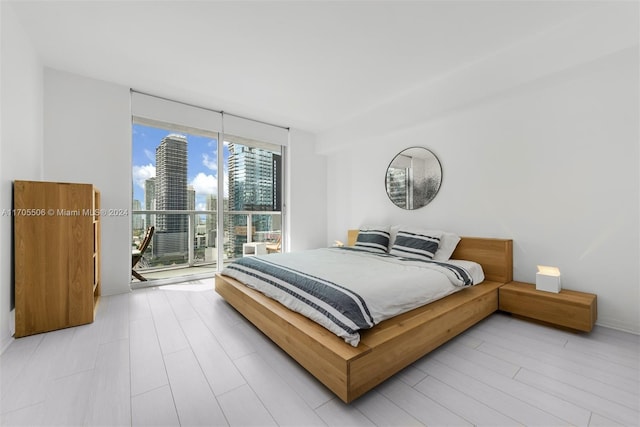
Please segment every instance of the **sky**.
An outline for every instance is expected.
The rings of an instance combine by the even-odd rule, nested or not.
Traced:
[[[181,133],[179,133],[187,137],[188,162],[187,167],[187,182],[194,187],[196,194],[196,210],[206,210],[206,199],[208,195],[217,194],[217,140],[210,137]],[[133,199],[141,202],[143,210],[145,205],[144,196],[144,180],[156,176],[156,167],[155,154],[156,148],[164,137],[172,133],[178,133],[173,131],[137,124],[133,124],[132,163],[133,189]],[[224,148],[224,161],[225,167],[224,176],[227,177],[228,150],[225,143]]]

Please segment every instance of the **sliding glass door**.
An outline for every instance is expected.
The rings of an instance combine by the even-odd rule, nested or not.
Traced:
[[[226,186],[228,193],[228,215],[224,220],[225,238],[225,254],[228,259],[236,258],[250,253],[261,254],[280,251],[282,234],[282,206],[283,184],[282,179],[283,151],[282,146],[225,134],[225,149],[228,153],[225,165],[227,176]]]
[[[222,268],[225,262],[244,256],[281,251],[283,239],[284,161],[286,140],[283,129],[227,115],[141,94],[132,93],[132,253],[136,253],[146,234],[153,228],[151,243],[144,252],[141,261],[133,267],[148,283],[139,283],[136,278],[135,285],[154,285],[160,280],[168,283],[183,280],[187,276],[195,274],[211,275]],[[223,133],[226,122],[233,133]]]
[[[132,140],[132,176],[133,180],[132,203],[132,250],[137,250],[149,227],[155,228],[151,243],[145,251],[141,261],[135,268],[146,278],[165,278],[182,274],[171,270],[183,269],[182,273],[194,274],[200,270],[186,270],[187,267],[215,265],[217,261],[217,196],[218,192],[217,165],[219,134],[201,131],[177,132],[171,124],[151,126],[134,122]]]

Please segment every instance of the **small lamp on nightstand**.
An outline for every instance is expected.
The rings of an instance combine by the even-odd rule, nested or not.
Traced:
[[[559,293],[561,289],[561,273],[557,267],[544,266],[538,265],[538,271],[536,274],[536,290],[546,291],[548,292]]]

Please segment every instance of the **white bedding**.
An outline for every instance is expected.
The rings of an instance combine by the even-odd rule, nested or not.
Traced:
[[[231,276],[324,326],[353,346],[357,346],[360,338],[357,330],[372,326],[384,320],[431,302],[458,291],[472,283],[463,283],[455,272],[438,264],[336,248],[325,248],[305,251],[269,255],[242,259],[226,268],[222,273]],[[357,324],[344,317],[342,311],[331,303],[306,293],[300,299],[299,290],[284,280],[258,270],[259,263],[280,269],[298,277],[304,277],[327,284],[333,288],[346,288],[356,294],[350,302],[361,309],[367,325]],[[467,271],[476,285],[484,279],[481,265],[469,261],[450,261],[455,265]]]

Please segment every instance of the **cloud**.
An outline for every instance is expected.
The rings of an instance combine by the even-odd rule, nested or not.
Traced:
[[[156,158],[155,153],[154,151],[148,149],[144,149],[145,158],[146,156],[150,161],[155,162]]]
[[[218,180],[214,175],[206,174],[201,172],[196,175],[196,177],[188,184],[192,186],[196,193],[196,195],[217,195],[217,190]],[[224,197],[228,197],[228,189],[225,185],[224,192]],[[228,174],[225,173],[223,182],[228,182]]]
[[[190,184],[193,188],[197,194],[216,194],[217,184],[217,179],[212,175],[208,175],[200,171],[196,176],[191,182]]]
[[[224,197],[227,198],[228,198],[229,194],[228,189],[229,176],[227,172],[225,170],[223,180],[224,189],[223,187],[224,193]]]
[[[140,166],[134,165],[132,169],[133,180],[136,185],[144,190],[145,188],[145,180],[156,176],[156,167],[151,164]]]
[[[203,161],[202,161],[204,166],[213,171],[217,171],[217,159],[215,158],[211,158],[207,153],[203,153],[202,158],[203,156]]]

